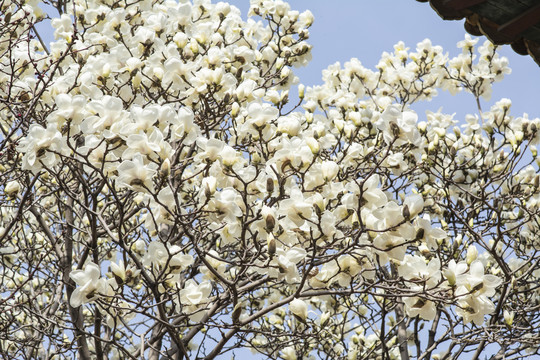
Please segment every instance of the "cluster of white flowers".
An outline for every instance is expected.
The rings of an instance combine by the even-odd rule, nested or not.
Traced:
[[[63,301],[63,281],[69,290],[69,311],[53,313],[62,328],[73,329],[81,358],[100,350],[80,340],[89,325],[97,338],[104,335],[97,328],[106,324],[110,332],[123,326],[128,336],[106,340],[117,347],[109,353],[120,359],[122,350],[134,357],[162,346],[160,336],[176,346],[175,351],[212,351],[210,345],[194,346],[194,336],[219,329],[225,340],[243,331],[239,342],[266,354],[292,360],[319,351],[329,358],[366,358],[384,352],[397,359],[411,336],[399,329],[411,319],[438,322],[443,312],[447,326],[492,326],[526,316],[519,308],[526,290],[540,296],[531,284],[540,275],[538,261],[531,263],[538,250],[540,190],[536,150],[540,120],[509,116],[510,100],[504,99],[477,115],[469,115],[461,122],[440,111],[417,114],[410,104],[437,96],[437,90],[467,91],[477,98],[489,99],[492,84],[511,71],[489,42],[479,47],[468,35],[458,46],[464,51],[453,59],[426,39],[413,51],[398,42],[393,53],[384,53],[375,70],[365,69],[356,58],[323,71],[323,85],[308,88],[298,83],[299,104],[290,105],[289,90],[299,82],[292,69],[310,60],[309,30],[314,18],[309,11],[298,13],[282,0],[252,0],[248,21],[232,5],[204,0],[117,2],[74,1],[65,4],[67,12],[52,21],[56,39],[46,54],[40,43],[17,32],[0,32],[0,52],[6,52],[5,42],[17,35],[19,43],[0,62],[0,116],[2,151],[1,217],[0,294],[12,293],[13,309],[39,294],[38,306]],[[22,7],[1,5],[3,13],[12,12],[11,22],[36,9],[25,25],[41,17],[33,1]],[[523,166],[523,153],[530,147],[533,159]],[[312,338],[299,346],[307,330]],[[218,339],[214,356],[224,348]],[[382,327],[388,313],[395,317]],[[41,263],[54,267],[43,271]]]

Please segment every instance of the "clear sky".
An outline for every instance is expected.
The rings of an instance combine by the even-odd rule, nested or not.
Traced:
[[[343,63],[351,58],[356,57],[367,67],[374,68],[383,51],[392,51],[394,44],[401,40],[412,49],[425,38],[431,38],[433,45],[441,45],[452,57],[460,53],[455,44],[464,38],[465,32],[463,25],[464,21],[443,21],[429,5],[412,0],[290,0],[291,8],[301,11],[308,9],[314,14],[315,22],[311,29],[309,42],[313,45],[313,59],[307,67],[295,71],[303,84],[312,85],[321,83],[321,71],[336,61]],[[500,53],[508,58],[513,72],[501,82],[495,84],[491,101],[482,103],[484,110],[501,98],[509,98],[513,101],[512,114],[516,116],[526,113],[531,117],[540,117],[540,68],[531,57],[518,55],[507,45],[502,47]],[[445,113],[457,113],[457,119],[468,112],[474,112],[476,108],[473,97],[465,95],[452,97],[448,94],[442,94],[430,104],[426,107],[436,111],[441,105]],[[231,0],[230,3],[240,8],[243,15],[247,14],[250,0]],[[480,43],[485,41],[486,37],[480,37]]]

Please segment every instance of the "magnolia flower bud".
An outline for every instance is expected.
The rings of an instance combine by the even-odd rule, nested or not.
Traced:
[[[477,259],[478,254],[478,250],[477,249],[474,245],[470,245],[467,249],[466,262],[470,265],[473,261]]]
[[[111,72],[111,68],[109,63],[105,63],[103,66],[102,72],[102,76],[105,78],[108,78],[110,76]]]
[[[446,269],[442,271],[445,278],[446,278],[449,284],[449,285],[453,287],[456,283],[456,276],[455,272],[450,270],[451,269]]]
[[[269,258],[272,259],[276,252],[276,241],[273,235],[272,234],[268,234],[267,241],[268,250]]]
[[[284,79],[288,78],[291,74],[291,69],[287,67],[285,67],[281,70],[280,75],[280,79]]]
[[[304,84],[300,84],[298,87],[298,94],[300,95],[298,95],[300,99],[303,99],[305,95],[305,86]]]
[[[233,118],[237,116],[240,108],[238,103],[236,102],[234,102],[231,107],[231,115]]]
[[[364,123],[362,123],[362,118],[360,112],[352,111],[350,113],[349,111],[348,118],[351,122],[352,121],[355,126],[360,126]]]
[[[337,175],[339,171],[339,165],[332,161],[324,161],[321,165],[321,170],[323,177],[324,181],[330,181],[334,179]]]
[[[284,64],[284,60],[283,58],[280,58],[276,59],[275,65],[278,70],[282,68]]]
[[[352,214],[351,219],[351,223],[355,229],[356,228],[359,226],[360,222],[358,215],[356,211],[355,210]]]
[[[325,312],[321,314],[320,319],[320,326],[323,327],[325,326],[330,318],[331,315],[330,312]]]
[[[505,323],[509,329],[510,328],[511,328],[513,323],[514,317],[514,312],[512,311],[510,312],[506,310],[505,309],[503,314]]]
[[[302,300],[298,299],[293,299],[289,305],[289,309],[293,314],[296,318],[303,322],[306,320],[308,313],[307,303]]]
[[[160,169],[160,174],[162,177],[166,177],[169,176],[171,168],[171,164],[169,159],[168,158],[163,161],[163,162]]]
[[[430,250],[425,244],[421,244],[418,248],[421,254],[427,258],[431,258],[432,255]]]
[[[273,193],[274,189],[274,181],[273,179],[269,177],[266,181],[266,190],[270,196]]]
[[[333,124],[334,122],[334,125],[340,133],[341,131],[342,133],[345,123],[343,120],[339,119],[334,119]]]
[[[233,323],[237,323],[239,319],[242,312],[243,303],[241,302],[240,302],[236,304],[234,308],[231,316]]]
[[[318,208],[321,213],[325,210],[324,199],[320,193],[315,193],[312,197],[313,206],[317,208]]]
[[[217,188],[217,179],[214,177],[210,176],[210,177],[203,178],[202,183],[201,181],[201,186],[203,189],[206,197],[209,197],[214,194]]]
[[[198,54],[199,50],[199,46],[196,40],[194,39],[192,39],[189,44],[189,47],[193,54]]]
[[[409,208],[410,207],[406,204],[405,204],[402,209],[402,215],[405,220],[410,220],[411,214]]]
[[[260,153],[255,153],[251,156],[252,162],[252,164],[256,165],[261,163],[261,158],[259,154]]]
[[[271,207],[263,206],[261,213],[265,221],[266,230],[270,233],[271,232],[272,232],[276,224],[275,215],[274,216],[274,211]]]
[[[134,89],[138,89],[140,86],[142,81],[142,77],[140,73],[136,73],[132,80],[132,84]]]
[[[422,133],[425,133],[427,129],[427,123],[428,122],[423,121],[419,122],[417,126],[418,126],[418,130]]]
[[[164,75],[164,69],[160,67],[155,67],[153,70],[153,74],[158,80],[162,80]]]
[[[390,129],[392,133],[393,136],[397,138],[400,136],[401,130],[398,124],[394,122],[391,122],[390,125]]]
[[[318,141],[314,138],[313,137],[309,137],[305,139],[306,143],[310,149],[313,154],[317,154],[320,150],[320,146]]]
[[[119,266],[115,262],[111,262],[111,271],[118,285],[120,285],[124,283],[126,279],[126,273],[124,265],[122,261],[121,261]]]

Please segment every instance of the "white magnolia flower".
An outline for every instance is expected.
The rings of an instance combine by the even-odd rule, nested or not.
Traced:
[[[254,102],[249,105],[247,109],[248,113],[249,123],[256,128],[263,128],[268,125],[271,121],[276,120],[279,115],[279,110],[276,108],[265,103]]]
[[[116,282],[119,286],[135,278],[139,275],[141,270],[134,267],[130,265],[126,268],[122,259],[117,263],[113,262],[112,261],[110,265],[112,274]]]
[[[180,290],[180,300],[181,304],[192,305],[197,305],[205,303],[209,300],[209,296],[212,290],[212,286],[210,281],[204,281],[198,285],[193,279],[189,279],[182,290]]]
[[[410,255],[406,255],[403,260],[398,269],[399,275],[405,279],[412,282],[412,283],[424,285],[429,289],[437,286],[441,278],[440,269],[440,262],[438,258],[434,258],[427,263],[422,256]]]
[[[130,160],[124,160],[118,167],[118,176],[117,180],[119,184],[123,185],[137,191],[145,192],[149,191],[154,192],[153,177],[157,173],[158,165],[154,163],[150,163],[146,164],[141,155],[136,155]]]
[[[101,278],[99,266],[93,262],[89,262],[85,265],[84,270],[75,270],[70,273],[70,277],[78,286],[73,292],[69,302],[72,307],[77,307],[85,303],[93,301],[99,297],[100,293],[105,293],[107,285],[106,279]]]
[[[436,304],[430,300],[425,299],[417,296],[411,297],[405,297],[403,300],[407,314],[411,317],[419,316],[423,319],[430,321],[435,319],[436,313]],[[416,289],[421,291],[421,288]]]
[[[213,198],[209,201],[208,206],[208,210],[214,212],[213,216],[217,219],[221,220],[225,220],[229,223],[234,223],[238,217],[242,216],[243,212],[240,206],[244,206],[243,205],[240,194],[232,187],[228,187],[220,191],[215,193]]]
[[[298,318],[302,321],[305,321],[308,315],[308,307],[306,302],[300,299],[294,298],[289,304],[289,310]]]
[[[443,274],[447,281],[450,286],[460,286],[463,280],[463,275],[468,271],[468,265],[464,261],[457,263],[452,259],[448,264],[447,268],[443,270]]]
[[[438,241],[445,239],[448,236],[446,232],[440,228],[436,228],[432,227],[431,219],[428,214],[424,214],[421,218],[417,217],[414,224],[417,229],[417,236],[418,240],[425,242],[430,249],[436,249],[438,246]]]
[[[128,117],[128,113],[125,109],[121,99],[117,97],[107,95],[99,100],[93,100],[87,104],[87,110],[96,115],[87,117],[81,124],[81,130],[86,134],[98,134],[104,130],[119,129],[123,126],[124,122]]]
[[[411,219],[415,218],[418,214],[422,212],[424,207],[424,202],[423,197],[419,194],[411,194],[405,198],[403,205],[404,208],[406,207],[407,210],[403,209],[403,212],[408,212],[408,218]]]
[[[11,181],[6,184],[5,183],[4,191],[8,196],[13,197],[20,191],[21,187],[18,181]]]
[[[322,175],[325,181],[332,181],[337,175],[339,171],[339,165],[333,161],[323,161],[321,165],[321,167]]]
[[[23,154],[22,165],[22,170],[29,170],[36,172],[45,167],[50,168],[57,164],[60,159],[59,154],[68,154],[69,150],[67,147],[66,140],[58,130],[54,124],[50,124],[45,128],[37,124],[31,125],[27,136],[21,140],[17,148],[18,151]]]
[[[190,254],[184,254],[179,246],[175,245],[168,247],[163,243],[159,241],[152,241],[149,245],[146,253],[143,259],[143,264],[147,266],[153,265],[154,267],[162,269],[166,266],[170,269],[171,273],[175,274],[184,270],[193,263],[194,259]]]
[[[470,264],[477,259],[478,255],[478,250],[474,244],[472,244],[467,248],[467,252],[466,257],[467,264]]]
[[[371,209],[383,207],[388,201],[388,198],[380,188],[379,189],[380,180],[378,175],[373,175],[366,179],[363,185],[362,198],[367,202],[365,206]]]
[[[301,128],[301,124],[299,119],[295,116],[291,115],[287,116],[278,118],[278,122],[277,131],[281,133],[286,134],[290,136],[297,136]]]
[[[484,295],[490,297],[495,295],[495,289],[502,283],[502,279],[494,275],[484,273],[484,266],[482,262],[478,260],[471,263],[469,273],[464,280],[463,284],[469,291],[473,291],[475,295]]]
[[[458,305],[456,309],[456,313],[462,317],[465,323],[474,322],[478,326],[483,324],[485,315],[489,314],[495,311],[495,307],[493,303],[488,299],[484,296],[479,296],[469,295],[458,300]]]
[[[218,139],[212,139],[198,138],[197,141],[197,145],[199,145],[203,151],[197,155],[197,158],[204,159],[211,162],[216,161],[218,158],[226,143]]]
[[[194,279],[190,279],[185,282],[184,288],[180,290],[178,299],[184,313],[190,314],[190,320],[196,322],[201,320],[205,313],[205,309],[210,300],[209,296],[210,296],[212,289],[212,284],[208,279],[198,284]]]
[[[300,276],[297,265],[300,262],[307,256],[306,250],[300,247],[296,246],[286,251],[282,248],[277,249],[277,255],[271,262],[268,271],[269,275],[274,278],[285,278],[286,282],[290,284],[300,281]]]
[[[126,141],[127,149],[122,154],[122,158],[126,159],[130,159],[139,154],[155,158],[158,156],[165,157],[165,156],[170,145],[164,142],[161,131],[154,129],[149,136],[142,131],[137,134],[133,134],[129,135]]]
[[[300,227],[305,221],[305,219],[311,218],[313,206],[305,200],[303,195],[300,189],[296,188],[291,189],[291,190],[289,199],[284,200],[280,203],[279,208],[279,213],[286,215],[288,219],[292,221],[296,226]]]
[[[285,360],[297,360],[297,358],[296,351],[294,347],[290,346],[290,347],[283,348],[281,351],[281,357]]]

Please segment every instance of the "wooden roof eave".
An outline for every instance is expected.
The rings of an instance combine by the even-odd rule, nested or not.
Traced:
[[[510,44],[515,52],[522,55],[530,55],[540,66],[540,41],[539,37],[540,23],[540,4],[533,5],[525,11],[521,9],[518,11],[507,11],[509,18],[501,18],[500,14],[493,19],[487,9],[496,9],[501,5],[500,10],[510,10],[514,9],[504,5],[495,1],[481,0],[416,0],[422,2],[429,2],[432,8],[436,11],[439,16],[445,20],[460,20],[465,18],[465,27],[466,31],[475,36],[485,35],[491,42],[498,45],[505,44]],[[522,9],[525,4],[521,4]]]

